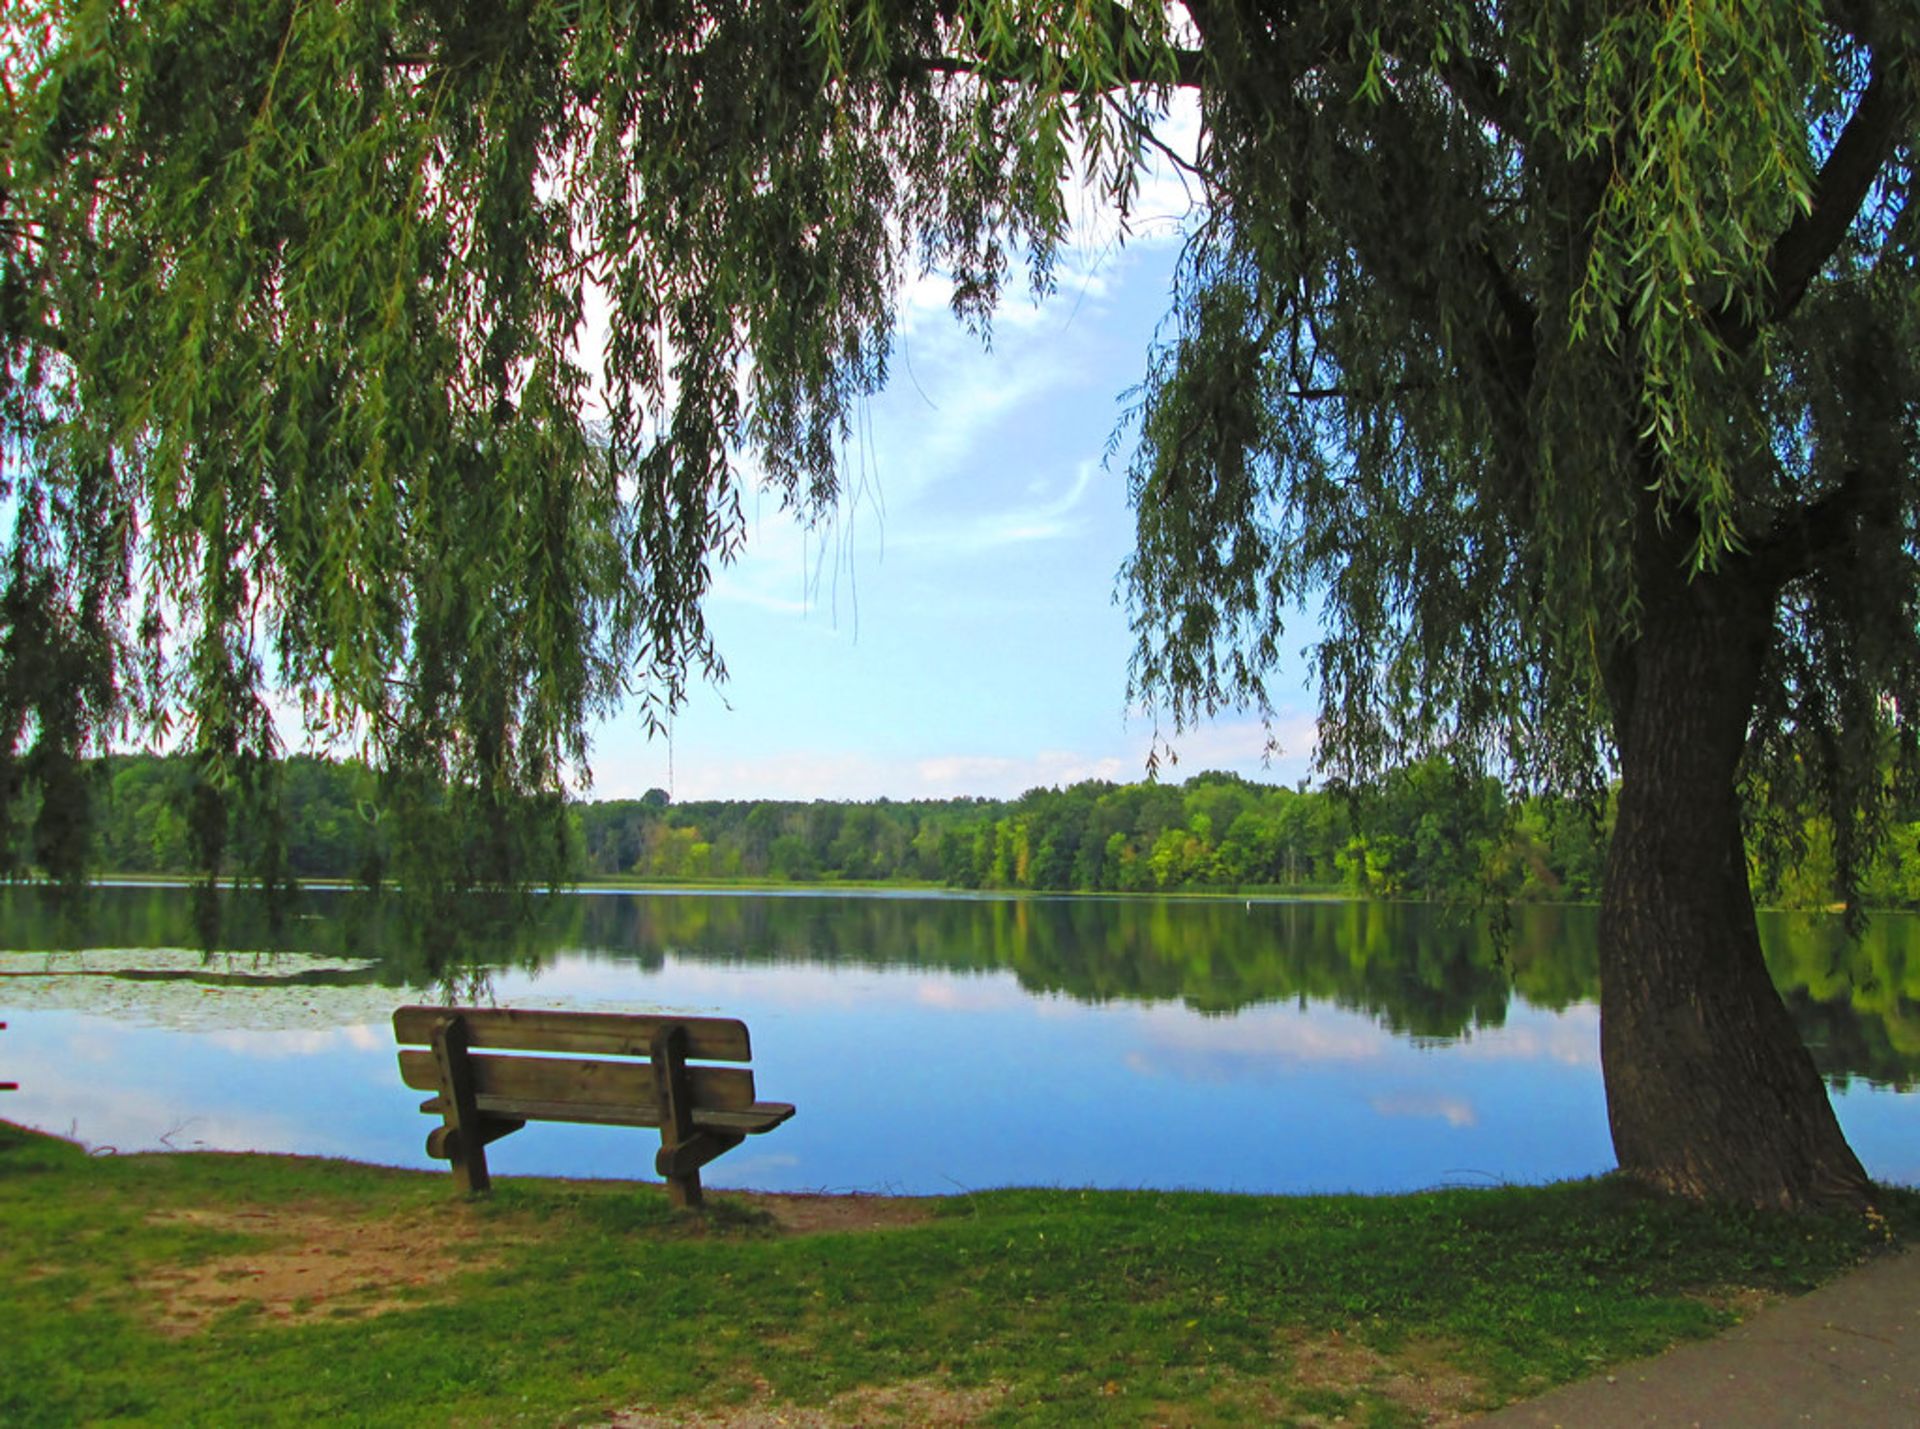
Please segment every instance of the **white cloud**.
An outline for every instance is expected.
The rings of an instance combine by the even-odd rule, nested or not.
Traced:
[[[1040,498],[1025,505],[1002,510],[990,510],[961,521],[926,526],[904,539],[896,540],[895,547],[924,552],[929,556],[952,559],[969,558],[993,549],[1072,536],[1080,527],[1079,515],[1089,491],[1103,468],[1097,460],[1080,461],[1071,479],[1056,489],[1044,478],[1029,484],[1029,493]]]
[[[1551,1061],[1567,1067],[1600,1067],[1598,1005],[1576,1004],[1559,1013],[1535,1009],[1516,1003],[1505,1026],[1479,1029],[1452,1050],[1456,1056],[1479,1061]]]
[[[1139,1017],[1148,1046],[1129,1061],[1140,1070],[1172,1070],[1188,1076],[1211,1067],[1217,1074],[1230,1068],[1235,1076],[1260,1063],[1276,1066],[1307,1063],[1377,1061],[1395,1050],[1396,1037],[1363,1015],[1318,1004],[1307,1013],[1291,1007],[1247,1009],[1228,1019],[1197,1018],[1182,1006],[1161,1004],[1143,1008]]]
[[[364,1052],[384,1050],[384,1041],[373,1037],[368,1026],[357,1024],[352,1026],[302,1029],[283,1029],[266,1032],[251,1030],[226,1030],[206,1034],[206,1044],[257,1062],[320,1056],[335,1056],[344,1049]]]
[[[1011,799],[1034,787],[1062,787],[1087,780],[1133,783],[1145,778],[1151,732],[1136,724],[1101,745],[1041,749],[1029,754],[951,748],[929,753],[877,753],[796,743],[734,754],[732,746],[765,734],[749,715],[739,715],[738,735],[729,741],[727,710],[687,721],[703,730],[697,747],[688,738],[673,752],[665,740],[605,739],[594,752],[592,799],[636,798],[652,787],[668,788],[676,799],[858,800],[975,797]],[[1240,719],[1198,726],[1177,738],[1178,767],[1162,769],[1162,777],[1175,781],[1212,769],[1226,769],[1263,783],[1288,784],[1308,774],[1312,717],[1285,711],[1274,722],[1281,751],[1263,765],[1267,734],[1257,719]],[[816,622],[797,627],[831,638]],[[827,741],[845,737],[825,730],[817,738]]]
[[[735,603],[781,615],[805,617],[814,609],[804,577],[799,584],[800,594],[784,596],[774,593],[768,582],[758,578],[765,568],[751,568],[745,571],[730,567],[714,577],[707,599],[709,604]]]
[[[1167,739],[1179,763],[1166,776],[1178,779],[1213,768],[1237,769],[1265,782],[1285,783],[1305,776],[1310,769],[1317,738],[1316,716],[1296,708],[1277,710],[1270,727],[1252,716],[1207,722]]]
[[[675,796],[683,801],[713,798],[832,799],[993,797],[1012,798],[1032,787],[1071,784],[1088,778],[1121,782],[1140,776],[1145,759],[1112,754],[1099,756],[1067,751],[1043,751],[1030,757],[954,754],[917,758],[799,750],[782,753],[729,759],[704,758],[676,782]],[[659,781],[658,754],[635,765],[613,757],[596,760],[596,798],[634,797]]]
[[[1457,1129],[1478,1125],[1478,1115],[1472,1104],[1464,1099],[1437,1095],[1404,1094],[1375,1096],[1369,1103],[1375,1112],[1384,1117],[1438,1119]]]
[[[247,1105],[244,1088],[215,1109],[209,1110],[206,1097],[192,1085],[170,1081],[171,1066],[141,1083],[124,1078],[67,1077],[61,1068],[74,1064],[71,1056],[50,1055],[35,1059],[33,1077],[22,1080],[21,1091],[9,1094],[8,1115],[19,1123],[74,1137],[91,1148],[120,1151],[216,1149],[365,1155],[364,1148],[307,1117],[291,1117],[269,1108]]]
[[[1124,226],[1118,210],[1083,175],[1065,188],[1067,205],[1073,224],[1071,257],[1095,265],[1119,247],[1164,244],[1180,241],[1196,219],[1202,194],[1196,182],[1162,151],[1150,149]],[[1166,113],[1154,133],[1164,148],[1190,163],[1196,156],[1201,135],[1201,116],[1196,94],[1181,89],[1172,96]]]
[[[872,474],[881,482],[893,507],[938,482],[969,472],[969,463],[999,425],[1024,408],[1054,416],[1058,405],[1044,399],[1075,383],[1084,367],[1074,342],[1052,333],[1000,343],[989,353],[973,335],[949,321],[929,323],[921,333],[903,337],[890,389],[899,399],[875,411],[876,464],[885,464]],[[1057,312],[1058,298],[1040,311]]]
[[[964,981],[952,977],[925,980],[916,986],[915,999],[920,1005],[946,1012],[983,1013],[1004,1016],[1039,1010],[1032,995],[1011,979],[1003,976],[971,977]]]
[[[914,763],[914,772],[924,792],[920,797],[962,797],[984,793],[997,797],[1012,797],[1036,787],[1068,785],[1095,778],[1121,783],[1139,775],[1144,760],[1131,764],[1120,755],[1093,756],[1067,751],[1044,751],[1026,758],[979,755],[946,755],[920,759]]]

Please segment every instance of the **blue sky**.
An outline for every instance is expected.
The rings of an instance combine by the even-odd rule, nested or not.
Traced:
[[[1148,219],[1133,243],[1070,251],[1047,302],[1016,294],[997,318],[991,352],[951,319],[937,279],[910,290],[888,389],[867,405],[865,434],[847,455],[847,499],[831,525],[806,533],[770,497],[750,508],[747,554],[720,575],[707,609],[730,678],[722,687],[697,689],[666,740],[649,740],[636,717],[610,721],[595,736],[592,798],[633,797],[657,785],[680,799],[1012,796],[1037,785],[1143,778],[1152,729],[1124,706],[1130,640],[1126,612],[1115,600],[1117,570],[1133,544],[1123,448],[1108,465],[1102,459],[1164,311],[1179,243],[1172,223]],[[1302,661],[1270,683],[1281,751],[1263,767],[1266,733],[1252,716],[1226,716],[1178,739],[1176,779],[1212,767],[1288,783],[1306,774],[1313,729]],[[1308,643],[1311,627],[1289,624],[1289,651]]]

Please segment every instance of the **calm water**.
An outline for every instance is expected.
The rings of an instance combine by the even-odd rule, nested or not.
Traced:
[[[1391,1190],[1594,1174],[1611,1165],[1598,1063],[1594,922],[1591,909],[1518,909],[1504,952],[1481,929],[1434,909],[1373,904],[827,895],[581,894],[549,900],[533,925],[472,919],[436,953],[357,893],[312,894],[277,934],[243,907],[230,908],[222,941],[243,951],[200,954],[183,890],[102,888],[82,910],[51,911],[35,891],[0,891],[0,1078],[22,1084],[0,1098],[0,1116],[118,1150],[170,1147],[303,1151],[420,1167],[429,1122],[397,1077],[389,1018],[397,1004],[448,998],[600,1010],[726,1013],[749,1022],[761,1096],[798,1104],[796,1119],[714,1163],[710,1184],[751,1188],[936,1193],[1007,1184],[1191,1187],[1252,1191]],[[1872,1175],[1899,1182],[1920,1180],[1920,918],[1882,916],[1856,946],[1827,918],[1764,919],[1773,970],[1831,1086],[1840,1119]],[[498,1174],[650,1175],[654,1133],[538,1124],[490,1149]]]

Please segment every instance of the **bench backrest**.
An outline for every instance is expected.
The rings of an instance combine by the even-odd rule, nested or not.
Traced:
[[[745,1063],[752,1057],[747,1027],[737,1019],[569,1012],[557,1010],[406,1006],[395,1011],[394,1024],[402,1081],[409,1087],[430,1092],[440,1087],[439,1067],[430,1046],[436,1027],[457,1016],[463,1024],[475,1094],[530,1104],[636,1110],[658,1104],[650,1052],[655,1036],[670,1028],[681,1028],[685,1039],[687,1088],[695,1107],[732,1110],[755,1104],[754,1075],[749,1067],[695,1065],[699,1062]],[[574,1053],[587,1055],[498,1056],[498,1052]],[[635,1124],[658,1124],[650,1118]]]

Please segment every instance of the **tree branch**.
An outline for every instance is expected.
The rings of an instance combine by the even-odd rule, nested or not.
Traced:
[[[1762,327],[1782,320],[1794,311],[1813,279],[1842,243],[1892,148],[1904,104],[1889,76],[1885,50],[1876,53],[1869,83],[1816,181],[1809,210],[1798,216],[1775,240],[1767,262],[1766,287],[1755,312],[1741,313],[1730,303],[1719,308],[1710,321],[1723,342],[1735,352],[1749,347]]]
[[[1524,151],[1531,137],[1506,86],[1506,77],[1497,66],[1468,53],[1459,53],[1452,56],[1447,64],[1436,71],[1456,100],[1473,118],[1500,131],[1502,135]]]
[[[1433,384],[1422,381],[1400,381],[1372,389],[1342,386],[1322,387],[1298,387],[1278,393],[1279,397],[1300,401],[1341,400],[1380,401],[1418,391],[1429,390]]]
[[[1204,185],[1210,181],[1210,174],[1199,165],[1178,153],[1147,126],[1138,126],[1139,136],[1144,143],[1158,151],[1179,171],[1193,177]]]
[[[1858,522],[1874,519],[1891,527],[1898,483],[1896,478],[1855,467],[1848,470],[1834,487],[1815,500],[1782,515],[1767,534],[1752,546],[1743,561],[1747,574],[1774,591],[1837,558],[1843,558],[1853,550]]]
[[[1476,256],[1493,290],[1505,331],[1492,323],[1488,323],[1485,338],[1491,357],[1517,400],[1523,399],[1531,386],[1538,355],[1535,343],[1536,312],[1533,305],[1520,290],[1507,267],[1484,241],[1476,245]]]
[[[930,75],[977,78],[991,83],[1008,84],[1031,83],[1031,75],[1017,68],[1011,69],[992,66],[975,59],[952,55],[936,55],[904,59],[894,66],[894,73],[902,77]],[[1199,88],[1202,81],[1203,56],[1198,51],[1175,49],[1169,51],[1176,63],[1171,82],[1180,88]],[[1166,74],[1141,71],[1117,74],[1110,89],[1166,83],[1169,78]],[[1081,93],[1075,89],[1066,93]]]

